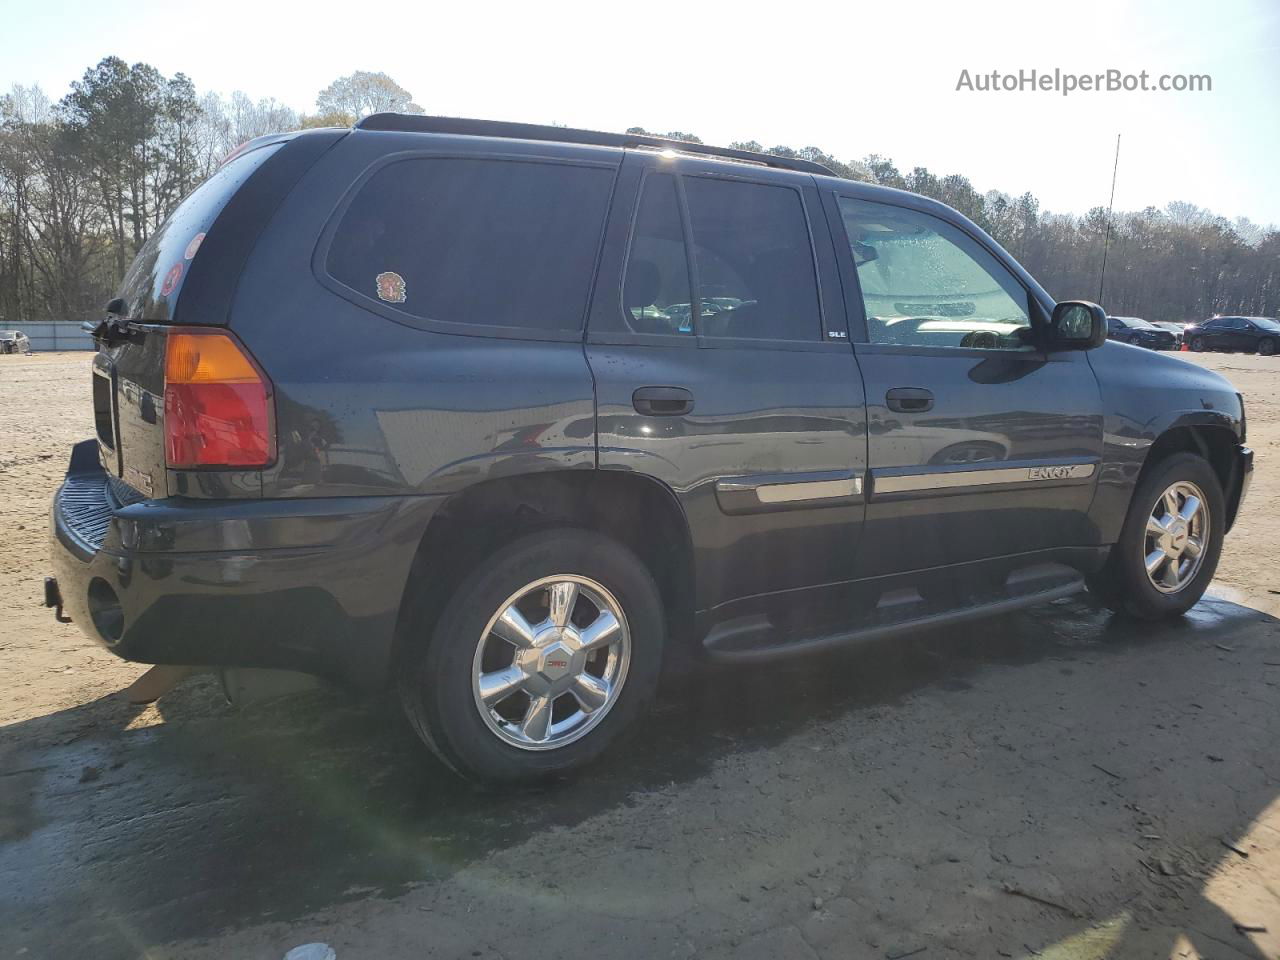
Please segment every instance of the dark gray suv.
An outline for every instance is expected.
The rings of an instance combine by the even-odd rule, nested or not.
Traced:
[[[1177,359],[1106,341],[1106,315],[1095,304],[1055,301],[990,238],[954,210],[918,196],[840,179],[816,164],[651,138],[479,121],[376,114],[349,130],[322,130],[252,141],[195,191],[141,252],[101,324],[91,382],[96,436],[76,446],[52,511],[54,568],[46,597],[115,653],[140,662],[300,669],[366,689],[397,688],[416,730],[449,765],[474,779],[531,780],[579,766],[606,749],[652,697],[664,662],[691,651],[716,660],[762,660],[995,613],[1089,589],[1114,608],[1142,617],[1178,615],[1200,599],[1253,469],[1241,398],[1223,378]]]

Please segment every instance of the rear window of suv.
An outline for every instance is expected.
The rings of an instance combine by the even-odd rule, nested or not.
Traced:
[[[376,171],[359,190],[342,217],[327,252],[326,270],[335,280],[359,294],[417,318],[453,324],[491,326],[543,331],[576,331],[582,326],[614,176],[613,168],[518,160],[431,157],[396,161]]]
[[[235,193],[284,143],[277,142],[251,149],[227,161],[185,198],[159,229],[152,233],[136,256],[116,294],[125,301],[126,314],[134,319],[162,322],[170,320],[190,263],[194,259],[206,233]]]

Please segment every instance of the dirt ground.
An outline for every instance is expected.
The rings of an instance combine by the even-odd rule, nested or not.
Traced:
[[[118,693],[144,670],[114,659],[40,607],[47,552],[47,506],[73,442],[91,434],[88,354],[0,357],[0,690],[0,957],[277,959],[296,944],[326,941],[341,958],[502,957],[979,958],[1280,958],[1280,492],[1280,357],[1185,355],[1230,377],[1245,395],[1258,468],[1247,505],[1227,543],[1214,592],[1182,622],[1154,627],[1116,621],[1083,599],[782,667],[697,671],[676,680],[630,747],[572,782],[536,792],[480,795],[461,785],[418,747],[390,703],[353,703],[325,690],[241,710],[227,706],[211,677],[192,678],[152,708],[129,707]]]

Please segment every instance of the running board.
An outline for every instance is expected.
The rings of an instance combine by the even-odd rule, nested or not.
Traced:
[[[897,610],[905,614],[922,603],[919,599],[904,602],[899,594],[886,594],[873,612],[874,622],[810,634],[786,635],[765,615],[729,621],[714,628],[703,641],[707,656],[716,661],[760,662],[874,641],[913,631],[950,625],[1008,613],[1077,594],[1085,589],[1084,577],[1076,571],[1064,572],[1058,567],[1056,576],[1030,577],[1011,576],[1000,595],[955,608],[918,615],[893,616]]]

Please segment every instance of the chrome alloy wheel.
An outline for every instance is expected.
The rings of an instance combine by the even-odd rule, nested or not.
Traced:
[[[600,584],[577,575],[555,575],[532,582],[509,596],[488,623],[478,643],[472,666],[474,702],[488,728],[504,742],[525,750],[550,750],[570,744],[593,730],[616,702],[626,678],[630,657],[630,636],[624,613],[616,598]]]
[[[1168,487],[1156,502],[1147,520],[1144,542],[1145,569],[1150,582],[1157,590],[1167,594],[1177,593],[1193,580],[1203,562],[1210,531],[1210,519],[1206,499],[1201,489],[1195,483],[1180,481]]]

